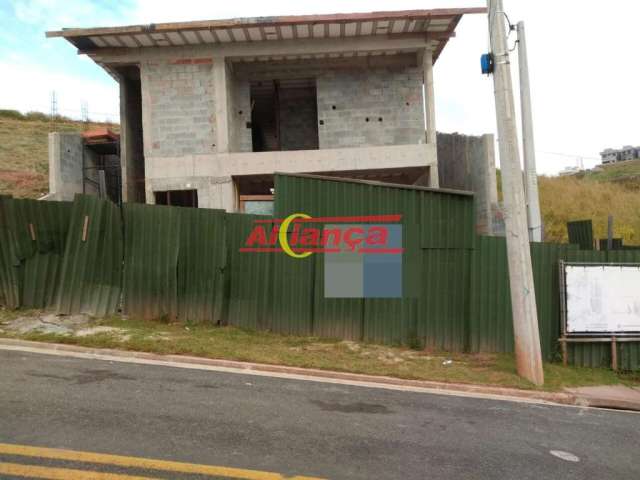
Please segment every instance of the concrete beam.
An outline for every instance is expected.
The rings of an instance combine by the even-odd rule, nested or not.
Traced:
[[[364,69],[377,68],[391,68],[418,67],[416,53],[409,53],[400,53],[396,55],[354,56],[337,58],[303,59],[264,62],[260,61],[251,62],[241,61],[234,63],[234,73],[237,78],[255,78],[261,75],[269,76],[278,71],[279,78],[299,77],[301,71],[309,75],[313,73],[324,73],[328,69],[349,69],[360,68]]]
[[[379,168],[382,164],[386,168],[422,167],[434,169],[436,160],[435,145],[423,144],[369,147],[289,151],[227,153],[173,157],[155,157],[147,158],[147,168],[146,177],[149,182],[165,179],[204,178],[215,178],[245,175],[271,174],[276,171],[287,172],[323,172],[353,170],[367,170]],[[178,180],[183,183],[190,180]]]
[[[87,54],[95,61],[103,64],[138,63],[144,60],[158,60],[169,57],[176,58],[207,57],[225,57],[232,60],[250,57],[279,56],[292,56],[384,51],[414,51],[423,49],[430,46],[435,41],[425,34],[408,36],[401,38],[390,38],[381,35],[346,38],[317,39],[264,42],[243,42],[237,43],[155,48],[151,47],[143,48],[105,48],[89,50],[79,50],[78,54]]]

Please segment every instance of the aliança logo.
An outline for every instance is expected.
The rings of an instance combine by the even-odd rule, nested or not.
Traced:
[[[324,297],[329,298],[402,298],[402,255],[403,251],[401,215],[342,216],[338,217],[312,217],[304,213],[295,213],[283,219],[257,219],[253,228],[240,249],[241,252],[282,252],[295,259],[304,259],[315,253],[324,253]]]

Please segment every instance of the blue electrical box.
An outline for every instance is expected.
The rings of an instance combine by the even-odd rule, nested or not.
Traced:
[[[493,57],[491,53],[486,53],[481,56],[481,67],[482,73],[488,75],[492,73],[493,73],[494,69]]]

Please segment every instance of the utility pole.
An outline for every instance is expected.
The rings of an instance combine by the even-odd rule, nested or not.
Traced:
[[[540,209],[536,165],[530,88],[525,30],[524,22],[520,21],[517,25],[518,55],[522,123],[523,145],[525,189],[529,235],[529,240],[537,242],[542,242],[542,223]]]
[[[494,88],[504,204],[506,237],[515,344],[515,355],[518,374],[537,385],[542,385],[544,381],[535,295],[526,215],[525,202],[520,161],[509,58],[504,22],[505,21],[502,0],[488,0],[489,33],[494,65]]]

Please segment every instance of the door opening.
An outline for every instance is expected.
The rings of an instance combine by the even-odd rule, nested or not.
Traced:
[[[254,152],[288,150],[309,150],[318,149],[317,93],[315,79],[300,79],[274,80],[252,82],[250,88],[252,110],[251,114],[252,142]]]

